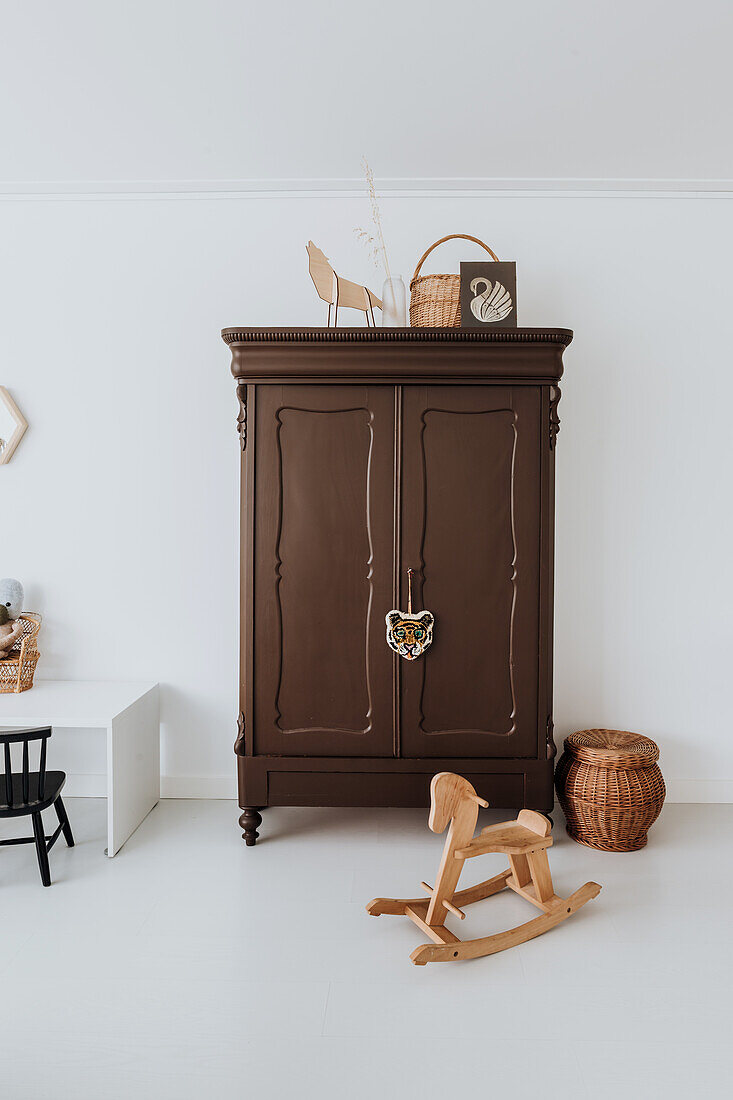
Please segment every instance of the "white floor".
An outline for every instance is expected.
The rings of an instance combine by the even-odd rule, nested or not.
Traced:
[[[247,850],[240,839],[233,802],[164,800],[113,861],[104,858],[105,802],[73,798],[67,803],[78,846],[67,851],[61,839],[51,854],[52,888],[41,888],[32,847],[0,848],[0,1094],[10,1100],[128,1100],[243,1097],[357,1100],[387,1097],[451,1100],[462,1092],[542,1100],[558,1097],[633,1098],[713,1097],[728,1092],[731,1068],[731,845],[733,806],[667,805],[643,852],[625,855],[598,853],[574,844],[565,835],[558,809],[551,861],[558,891],[569,893],[589,878],[603,884],[602,894],[563,926],[513,951],[475,962],[414,967],[408,957],[422,936],[405,918],[367,916],[363,906],[375,895],[419,895],[419,879],[432,880],[441,846],[421,811],[268,809],[257,848]],[[533,915],[521,898],[504,894],[473,906],[459,930],[464,938],[508,927]],[[475,860],[465,884],[501,870],[501,856]],[[479,824],[506,816],[489,810]]]

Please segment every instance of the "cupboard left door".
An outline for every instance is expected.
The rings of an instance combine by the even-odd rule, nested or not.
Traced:
[[[394,606],[395,388],[350,385],[256,386],[253,448],[254,474],[253,574],[249,597],[253,599],[252,633],[253,715],[247,717],[255,754],[322,756],[393,756],[394,671],[392,654],[385,641],[385,613]]]

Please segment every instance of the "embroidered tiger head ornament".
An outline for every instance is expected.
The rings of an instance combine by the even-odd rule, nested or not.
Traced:
[[[386,616],[386,622],[387,630],[386,634],[387,642],[391,649],[400,656],[408,660],[413,660],[422,655],[432,642],[433,634],[434,617],[430,611],[423,611],[416,614],[407,613],[397,610],[391,610]]]

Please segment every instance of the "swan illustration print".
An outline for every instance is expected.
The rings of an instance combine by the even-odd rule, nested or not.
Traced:
[[[482,276],[473,279],[470,284],[470,291],[474,296],[471,300],[470,305],[471,311],[476,319],[482,323],[490,323],[504,320],[511,312],[513,308],[513,303],[511,295],[501,283],[497,281],[493,283],[488,279]],[[478,293],[481,286],[485,288],[482,292]]]

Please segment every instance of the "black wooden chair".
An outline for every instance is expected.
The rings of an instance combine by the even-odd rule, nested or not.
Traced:
[[[60,795],[67,776],[61,771],[46,771],[46,755],[47,741],[53,732],[50,727],[28,729],[0,730],[0,743],[4,748],[4,781],[0,779],[0,819],[32,816],[34,836],[0,840],[0,846],[28,843],[35,843],[43,886],[51,886],[48,853],[62,832],[69,847],[74,845],[73,833]],[[60,824],[50,837],[46,838],[41,813],[53,804]],[[39,764],[38,771],[29,771],[29,742],[40,741]],[[22,744],[22,767],[20,772],[12,772],[11,746],[15,744]]]

